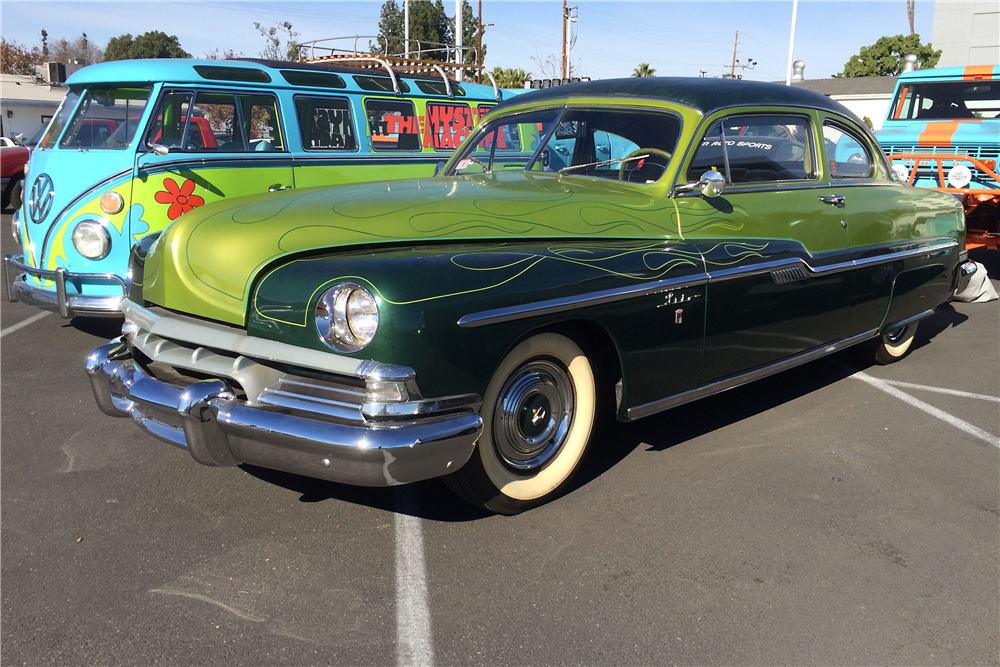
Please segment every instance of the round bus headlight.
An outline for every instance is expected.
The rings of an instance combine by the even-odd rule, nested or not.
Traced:
[[[124,202],[122,197],[118,192],[110,191],[101,196],[100,201],[100,207],[106,214],[113,215],[118,213],[124,208]]]
[[[343,352],[354,352],[362,349],[370,343],[378,329],[379,317],[377,301],[368,290],[355,283],[343,283],[328,290],[322,295],[317,303],[315,314],[316,327],[321,338],[328,346]]]
[[[97,260],[107,257],[111,247],[111,238],[103,225],[94,221],[84,221],[77,224],[72,234],[72,243],[79,254],[88,259]]]

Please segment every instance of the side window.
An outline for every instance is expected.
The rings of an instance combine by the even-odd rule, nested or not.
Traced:
[[[163,96],[160,105],[147,133],[145,144],[158,144],[174,150],[181,150],[184,131],[187,124],[191,109],[192,92],[168,92]]]
[[[721,123],[715,123],[704,136],[688,170],[688,180],[698,180],[704,171],[713,169],[725,174],[728,166],[728,182],[735,184],[805,180],[812,179],[814,175],[809,135],[808,119],[794,116],[740,116],[725,119]],[[725,152],[722,143],[723,133],[725,140]]]
[[[249,148],[240,124],[236,103],[236,96],[232,94],[199,92],[196,97],[194,111],[191,126],[197,126],[203,143],[202,147],[195,147],[189,140],[187,150],[199,150],[225,152],[246,152]]]
[[[473,125],[472,111],[468,105],[460,104],[426,103],[427,113],[426,122],[429,129],[430,139],[430,145],[433,149],[451,151],[459,147],[461,143],[471,132]]]
[[[365,107],[373,151],[406,151],[419,152],[421,147],[419,122],[412,102],[401,101],[375,100],[365,101]]]
[[[356,135],[349,101],[341,98],[314,98],[296,96],[295,101],[303,147],[307,150],[357,150]]]
[[[873,174],[873,163],[869,152],[863,140],[842,126],[826,122],[823,127],[823,133],[827,160],[829,165],[830,177],[835,178],[867,178]]]
[[[477,119],[477,123],[482,122],[485,116],[493,109],[495,105],[487,105],[481,104],[476,107]]]
[[[276,99],[269,95],[241,95],[237,96],[241,107],[243,128],[249,143],[249,150],[261,152],[284,151],[284,143],[282,138]]]

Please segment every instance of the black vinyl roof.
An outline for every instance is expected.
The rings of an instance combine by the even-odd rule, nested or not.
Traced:
[[[756,105],[796,105],[814,107],[855,118],[855,114],[839,103],[821,94],[800,88],[770,83],[727,79],[664,77],[629,78],[601,80],[560,85],[516,96],[498,106],[498,110],[511,105],[540,101],[585,96],[653,99],[681,103],[696,109],[706,115],[713,110],[722,107],[747,104]]]

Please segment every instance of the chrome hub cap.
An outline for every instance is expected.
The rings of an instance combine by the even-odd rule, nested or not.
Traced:
[[[501,461],[512,471],[525,473],[534,472],[548,464],[557,454],[565,441],[573,416],[573,386],[567,370],[557,363],[546,360],[534,360],[523,365],[511,374],[500,391],[494,411],[492,431],[494,445]]]
[[[902,340],[907,327],[903,327],[899,327],[888,332],[885,335],[886,338],[890,343],[895,344]]]

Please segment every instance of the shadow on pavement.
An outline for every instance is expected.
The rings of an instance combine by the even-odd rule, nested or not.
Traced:
[[[749,417],[775,408],[846,378],[873,365],[859,348],[851,348],[828,357],[632,423],[620,423],[608,418],[600,425],[590,453],[567,491],[571,493],[601,476],[638,448],[645,447],[644,452],[661,452],[686,441],[706,435]],[[244,464],[240,466],[245,472],[261,480],[301,494],[299,501],[308,503],[337,500],[441,522],[466,522],[491,517],[492,513],[471,507],[450,492],[440,480],[429,480],[403,487],[377,488],[350,486]],[[916,335],[915,348],[928,344],[941,332],[961,324],[968,319],[949,304],[942,304],[933,315],[921,322]],[[108,320],[94,320],[96,328]]]
[[[84,333],[107,340],[121,336],[124,318],[105,318],[83,317],[78,316],[63,324],[64,327],[72,327]]]

